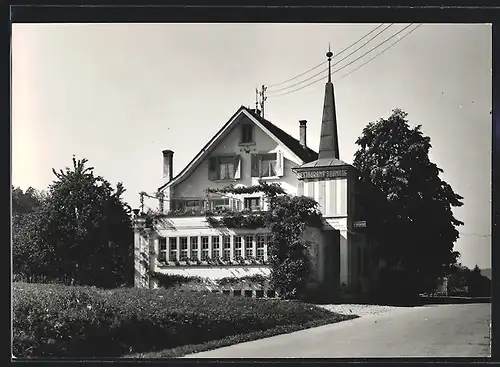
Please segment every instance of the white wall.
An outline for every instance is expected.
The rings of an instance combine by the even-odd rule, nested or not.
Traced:
[[[347,178],[340,178],[338,179],[317,179],[305,180],[304,185],[304,195],[312,198],[318,202],[321,211],[324,217],[339,217],[348,215],[348,185]]]
[[[205,197],[205,188],[222,188],[229,184],[251,186],[258,183],[258,178],[251,178],[251,155],[243,150],[244,147],[239,147],[240,135],[240,127],[242,123],[250,123],[250,119],[244,115],[234,127],[217,145],[210,155],[215,156],[222,154],[240,154],[242,161],[242,166],[241,179],[237,180],[215,182],[208,179],[208,157],[203,160],[185,180],[177,184],[173,188],[172,197]],[[261,129],[254,125],[254,138],[256,145],[250,146],[251,153],[271,153],[281,149],[284,154],[284,176],[277,180],[267,180],[270,182],[280,182],[285,190],[292,194],[296,194],[298,180],[292,169],[300,164],[286,149],[278,144]]]
[[[202,266],[181,266],[157,267],[156,271],[163,274],[174,275],[179,275],[193,277],[199,277],[213,279],[219,279],[227,277],[235,277],[239,278],[247,276],[261,275],[266,276],[270,276],[270,270],[269,266],[256,266],[249,265],[245,266],[214,266],[210,267]]]

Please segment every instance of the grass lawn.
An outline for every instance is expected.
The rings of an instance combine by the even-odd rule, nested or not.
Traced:
[[[205,292],[181,292],[163,289],[154,290],[129,288],[105,290],[89,287],[74,287],[61,285],[13,283],[13,352],[16,357],[38,357],[43,356],[66,357],[141,357],[154,358],[177,357],[182,355],[298,330],[346,320],[357,316],[339,315],[306,303],[233,297]]]

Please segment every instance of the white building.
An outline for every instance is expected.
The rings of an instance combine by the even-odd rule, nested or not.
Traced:
[[[206,188],[222,188],[230,184],[245,186],[256,185],[260,179],[272,182],[279,182],[289,194],[310,196],[319,203],[324,219],[324,228],[320,230],[309,229],[304,235],[311,242],[311,257],[313,269],[310,285],[312,289],[331,294],[343,288],[355,292],[368,290],[372,276],[368,273],[370,259],[368,241],[362,232],[365,225],[360,211],[361,203],[357,199],[360,189],[355,169],[339,159],[337,127],[333,84],[330,77],[326,84],[319,154],[307,147],[307,121],[299,121],[299,140],[293,137],[262,117],[259,111],[241,107],[233,115],[177,176],[173,177],[173,151],[163,150],[163,168],[165,183],[157,191],[162,197],[160,209],[163,216],[154,229],[148,232],[141,229],[144,219],[140,215],[135,218],[136,286],[154,286],[153,282],[148,280],[146,266],[153,272],[212,278],[238,277],[256,274],[268,274],[266,228],[253,229],[212,228],[204,216],[205,210],[230,209],[267,210],[266,205],[261,194],[250,195],[206,196]],[[221,258],[215,266],[205,260]],[[140,261],[146,255],[147,262]]]

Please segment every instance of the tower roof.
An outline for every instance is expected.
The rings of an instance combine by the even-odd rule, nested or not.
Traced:
[[[329,50],[326,55],[328,59],[329,66],[328,71],[328,80],[325,86],[325,91],[323,111],[318,159],[315,161],[304,164],[301,168],[316,167],[338,166],[349,165],[339,159],[338,131],[337,124],[335,102],[334,87],[331,81],[331,58],[333,55],[329,48]]]

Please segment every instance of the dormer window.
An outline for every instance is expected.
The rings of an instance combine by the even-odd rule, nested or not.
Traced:
[[[253,125],[249,124],[243,124],[241,127],[241,138],[240,143],[245,144],[252,143],[254,142],[253,131]]]

